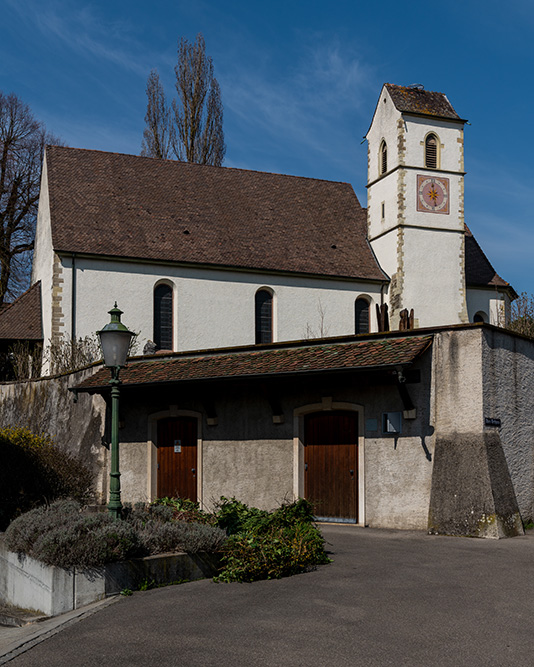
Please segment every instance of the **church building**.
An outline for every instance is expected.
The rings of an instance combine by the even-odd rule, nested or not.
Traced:
[[[47,147],[43,167],[31,289],[19,299],[19,313],[40,307],[43,343],[92,336],[109,321],[108,312],[116,300],[129,329],[138,333],[139,350],[122,371],[120,453],[123,501],[145,501],[167,494],[192,498],[208,508],[223,494],[266,509],[301,496],[314,501],[318,518],[381,527],[422,529],[437,533],[493,537],[523,534],[522,523],[534,518],[533,341],[503,329],[516,293],[496,272],[466,225],[464,213],[464,123],[445,95],[415,86],[383,85],[368,133],[367,210],[361,207],[351,184],[57,146]],[[73,375],[0,386],[0,417],[9,424],[25,413],[29,424],[35,419],[31,401],[38,395],[53,436],[93,462],[101,501],[107,500],[109,472],[109,370],[95,364]]]
[[[391,329],[399,329],[402,311],[413,312],[413,328],[481,321],[504,324],[514,290],[496,274],[467,227],[464,218],[463,123],[444,94],[386,84],[382,89],[368,134],[368,209],[362,209],[350,184],[62,147],[47,147],[44,161],[32,280],[41,284],[44,345],[59,336],[74,339],[92,334],[107,321],[107,311],[116,299],[130,328],[139,333],[141,349],[151,340],[159,350],[181,351],[380,331],[376,307],[388,304]]]

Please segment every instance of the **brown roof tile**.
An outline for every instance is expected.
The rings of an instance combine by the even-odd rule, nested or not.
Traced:
[[[39,281],[8,306],[0,312],[0,339],[17,340],[42,340],[43,336],[42,332],[41,309],[41,283]]]
[[[444,93],[422,90],[415,88],[390,84],[385,85],[397,109],[402,112],[413,113],[461,120]]]
[[[465,224],[465,262],[466,284],[468,286],[512,287],[504,280],[498,275],[474,237],[469,228]]]
[[[56,251],[84,253],[165,261],[378,280],[387,279],[379,267],[366,239],[366,217],[350,184],[237,169],[216,167],[112,153],[52,146],[46,150],[50,196],[53,244]]]
[[[167,359],[154,359],[131,362],[121,371],[121,381],[126,385],[147,385],[161,383],[228,378],[241,378],[287,374],[397,366],[413,362],[431,343],[433,337],[426,335],[342,343],[325,343],[286,347],[219,353],[215,352],[195,354],[182,353]],[[76,389],[89,390],[108,387],[110,374],[105,367],[80,384]]]

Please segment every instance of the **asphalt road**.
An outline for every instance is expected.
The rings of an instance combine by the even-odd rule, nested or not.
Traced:
[[[394,665],[515,666],[534,665],[534,535],[498,541],[430,536],[419,533],[365,529],[347,526],[328,526],[323,529],[335,562],[314,572],[281,580],[242,584],[215,584],[208,580],[133,594],[72,624],[9,662],[10,667],[115,666],[233,666],[272,665],[296,666],[351,665],[355,666]]]

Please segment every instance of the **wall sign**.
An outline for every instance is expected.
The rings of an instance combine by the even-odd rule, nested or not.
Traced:
[[[175,440],[174,443],[174,453],[181,453],[181,440]]]
[[[499,418],[493,418],[485,417],[485,426],[500,427],[501,427],[501,419]]]

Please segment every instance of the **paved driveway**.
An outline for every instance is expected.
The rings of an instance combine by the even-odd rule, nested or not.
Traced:
[[[392,665],[517,666],[534,664],[534,535],[498,541],[428,536],[418,533],[383,531],[345,526],[325,526],[324,531],[335,562],[310,573],[278,581],[226,585],[203,581],[134,594],[73,624],[11,661],[9,667],[88,666],[135,666],[282,665],[286,666],[343,665]]]

